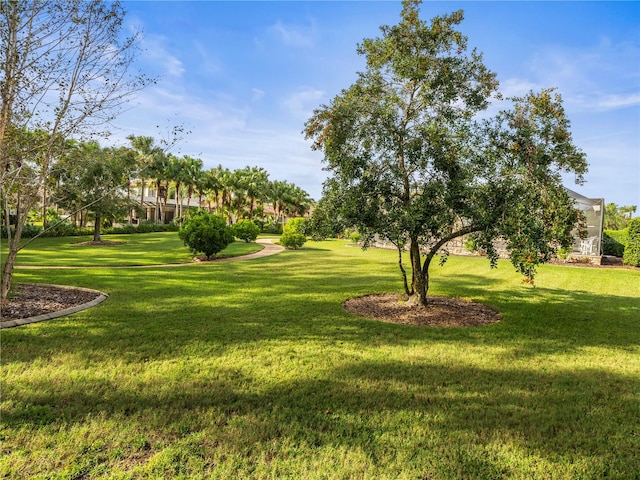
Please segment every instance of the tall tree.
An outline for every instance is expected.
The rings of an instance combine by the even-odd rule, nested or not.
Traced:
[[[202,160],[187,156],[184,157],[184,183],[186,187],[186,194],[187,192],[186,201],[187,209],[189,209],[194,190],[198,190],[199,181],[202,174],[202,170],[203,164]],[[184,213],[182,210],[180,216],[182,217]]]
[[[248,215],[249,219],[253,219],[254,210],[256,203],[261,204],[264,202],[268,188],[269,183],[268,174],[263,168],[259,167],[247,167],[236,171],[237,181],[237,193],[244,196],[248,201],[249,210]]]
[[[550,258],[554,244],[568,245],[579,216],[561,185],[559,170],[574,172],[579,179],[586,170],[585,156],[573,145],[560,98],[547,91],[515,100],[515,109],[503,112],[491,122],[474,122],[474,117],[487,107],[498,86],[495,74],[487,70],[477,50],[467,51],[467,38],[455,28],[463,19],[462,11],[433,18],[429,24],[419,18],[419,2],[404,0],[399,25],[381,27],[382,37],[364,40],[357,52],[366,57],[366,70],[358,74],[357,81],[334,98],[329,105],[321,106],[306,123],[306,137],[313,139],[313,148],[323,151],[330,177],[325,185],[325,192],[345,221],[359,229],[367,246],[377,234],[395,243],[399,251],[408,246],[412,271],[411,283],[405,282],[405,289],[415,302],[426,306],[431,261],[448,241],[464,235],[475,234],[495,264],[496,257],[493,241],[499,237],[506,238],[516,268],[532,279],[536,265]]]
[[[51,166],[66,138],[96,133],[119,112],[120,108],[150,80],[143,76],[129,74],[129,68],[137,55],[138,35],[125,38],[121,34],[124,11],[119,2],[94,0],[21,1],[3,0],[0,4],[0,38],[3,72],[0,85],[0,194],[6,202],[11,198],[15,201],[11,208],[17,210],[14,234],[11,239],[3,270],[0,297],[4,303],[9,291],[16,257],[20,248],[21,233],[29,212],[39,199],[32,191],[41,191]],[[28,157],[18,156],[21,131],[42,131],[47,133],[47,141],[34,146],[39,150]],[[31,169],[33,175],[24,175],[26,169]],[[14,196],[5,195],[9,191],[15,192]]]
[[[169,194],[169,183],[172,178],[172,161],[175,157],[171,154],[165,154],[165,151],[160,150],[153,155],[152,163],[148,166],[147,171],[150,178],[153,179],[155,187],[155,216],[154,220],[164,224],[167,198]]]
[[[149,170],[155,159],[158,155],[162,154],[162,150],[155,142],[154,138],[149,136],[140,136],[130,135],[127,137],[136,155],[137,163],[137,173],[140,190],[140,207],[144,209],[144,192],[147,178],[149,174]]]

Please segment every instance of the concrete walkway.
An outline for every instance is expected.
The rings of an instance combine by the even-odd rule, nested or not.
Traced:
[[[89,268],[140,268],[173,267],[203,265],[225,262],[248,260],[264,257],[276,254],[284,250],[284,247],[273,243],[271,239],[260,239],[255,242],[265,246],[262,250],[254,253],[241,256],[216,259],[208,261],[178,264],[166,264],[135,266],[80,266],[76,267],[68,266],[17,266],[14,268],[29,269],[69,269],[80,268],[84,269]],[[78,287],[63,287],[65,288],[76,289],[86,291],[92,291],[96,293],[97,297],[92,301],[56,312],[52,312],[32,317],[0,322],[0,329],[14,327],[49,320],[81,311],[92,307],[102,302],[108,298],[108,294],[95,290]]]

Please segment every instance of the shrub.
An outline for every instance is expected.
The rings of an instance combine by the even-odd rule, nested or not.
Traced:
[[[285,231],[280,238],[279,243],[286,248],[292,249],[296,249],[301,248],[306,241],[306,237],[302,234],[294,231]]]
[[[625,246],[627,242],[628,230],[624,229],[625,230],[605,230],[603,237],[603,254],[619,257],[622,257],[624,252]]]
[[[251,242],[256,240],[261,229],[256,223],[251,220],[240,220],[232,227],[234,236],[239,239],[243,240],[247,243]]]
[[[201,212],[193,215],[188,218],[179,229],[179,237],[188,248],[195,254],[201,253],[205,255],[207,259],[210,259],[225,248],[234,241],[234,236],[231,228],[222,217],[205,212]]]
[[[359,232],[355,231],[356,232],[351,233],[350,238],[351,240],[355,245],[356,243],[357,245],[361,238],[361,234]]]
[[[302,235],[306,235],[307,224],[307,220],[303,218],[293,218],[286,223],[283,228],[283,233],[291,232],[292,233],[297,233]]]
[[[295,218],[288,221],[283,228],[283,234],[281,235],[279,243],[286,248],[296,249],[301,248],[306,241],[305,230],[306,232],[307,221],[303,218]]]
[[[23,227],[22,234],[22,238],[30,238],[34,237],[39,234],[42,230],[41,226],[34,225],[30,223],[25,223]],[[0,227],[0,234],[1,238],[7,238],[6,224]],[[11,232],[12,237],[15,233],[15,228],[12,224],[10,232]]]
[[[640,218],[634,218],[629,223],[627,228],[628,232],[628,237],[627,244],[624,251],[623,258],[623,263],[626,265],[636,266],[636,267],[640,266]]]

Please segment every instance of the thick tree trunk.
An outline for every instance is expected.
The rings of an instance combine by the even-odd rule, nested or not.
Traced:
[[[413,272],[412,275],[412,287],[413,295],[417,295],[416,302],[424,306],[427,305],[428,277],[423,271],[418,239],[413,237],[410,240],[410,247],[412,267]]]
[[[101,240],[101,215],[98,213],[96,213],[95,216],[94,226],[93,241],[96,242],[100,242]]]

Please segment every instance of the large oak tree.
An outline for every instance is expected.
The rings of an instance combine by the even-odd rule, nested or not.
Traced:
[[[400,24],[381,27],[381,37],[364,40],[357,52],[366,58],[366,69],[358,74],[356,82],[316,110],[306,124],[305,135],[313,141],[313,148],[322,151],[330,175],[325,185],[325,197],[332,199],[332,209],[346,224],[359,228],[367,245],[378,235],[396,244],[406,292],[421,304],[426,305],[431,262],[451,239],[473,234],[495,264],[497,256],[493,243],[499,238],[505,241],[515,267],[531,280],[538,264],[549,259],[556,246],[569,245],[579,216],[561,183],[561,172],[573,172],[579,180],[587,168],[584,154],[573,145],[560,97],[547,90],[514,100],[513,107],[488,120],[477,120],[493,98],[498,98],[496,75],[487,68],[476,50],[467,51],[467,38],[455,28],[463,21],[463,11],[436,17],[428,23],[419,18],[419,1],[404,1]],[[408,247],[413,276],[409,284],[400,253]]]

